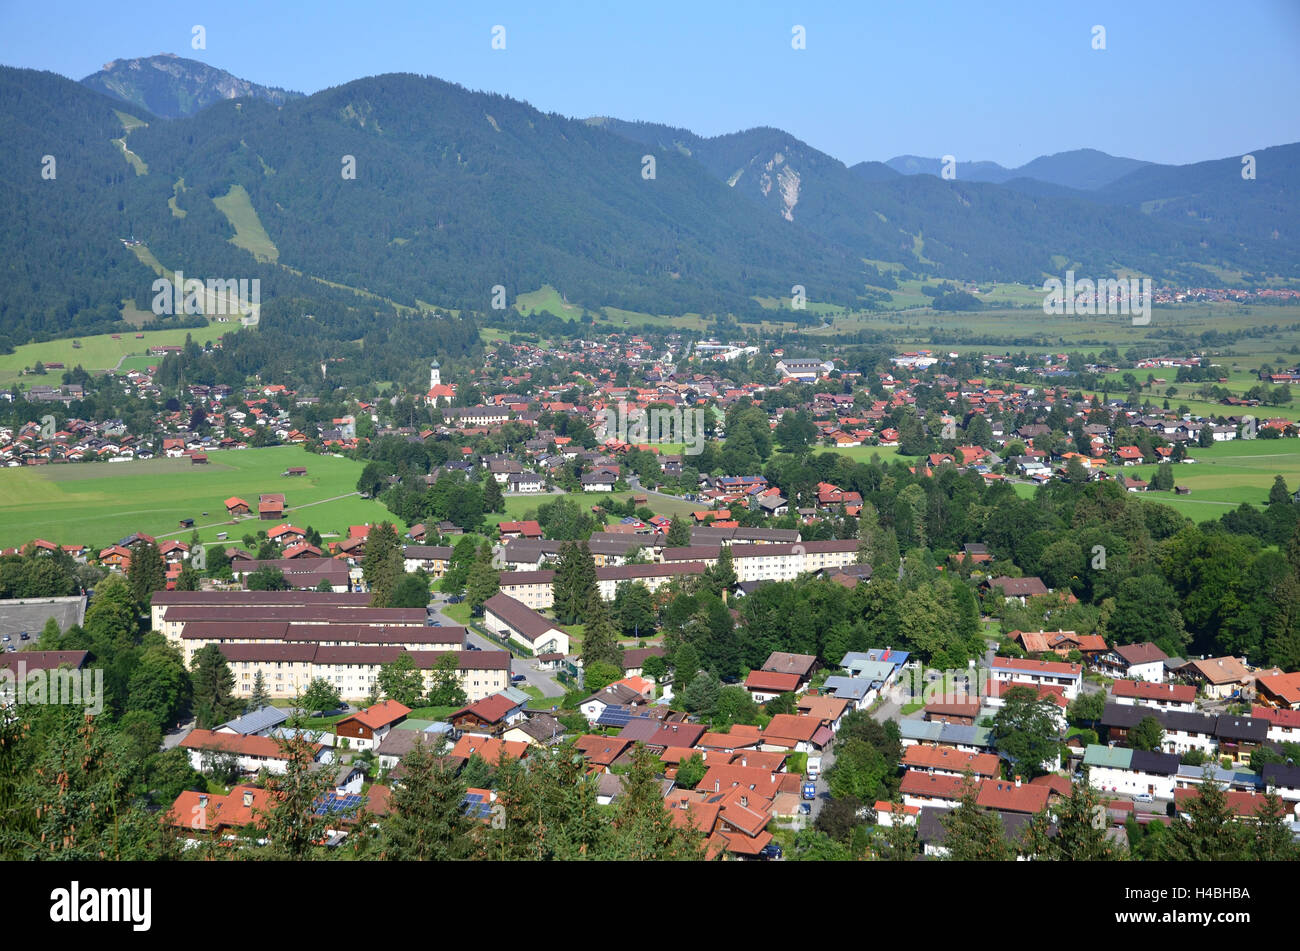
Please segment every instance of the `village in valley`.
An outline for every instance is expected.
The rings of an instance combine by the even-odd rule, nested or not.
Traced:
[[[1295,446],[1296,421],[1266,411],[1287,402],[1295,368],[1266,367],[1253,389],[1220,394],[1211,412],[1169,409],[1183,395],[1201,405],[1228,376],[1200,355],[1082,364],[1074,354],[999,354],[830,347],[813,353],[664,332],[598,334],[542,344],[516,335],[486,347],[480,364],[430,362],[426,387],[367,399],[303,394],[284,384],[158,386],[156,366],[94,381],[162,408],[143,427],[68,415],[0,430],[0,460],[29,472],[92,468],[115,478],[150,460],[172,460],[156,491],[232,460],[276,453],[274,467],[229,471],[249,488],[202,497],[166,531],[65,532],[10,546],[0,563],[5,670],[21,703],[25,681],[95,668],[117,654],[92,633],[99,607],[142,604],[140,663],[193,684],[153,698],[148,710],[175,792],[150,792],[154,817],[181,855],[215,845],[263,848],[290,776],[310,787],[315,849],[362,848],[438,782],[460,797],[459,829],[438,854],[467,856],[499,846],[533,769],[551,783],[571,758],[567,795],[636,828],[662,828],[661,856],[770,860],[821,858],[1179,858],[1183,830],[1210,820],[1275,829],[1270,849],[1290,851],[1300,830],[1300,661],[1291,627],[1240,634],[1248,620],[1177,605],[1197,588],[1156,559],[1160,549],[1198,551],[1246,591],[1256,570],[1300,574],[1292,552],[1300,505],[1279,475],[1263,509],[1222,504],[1214,530],[1146,498],[1185,498],[1219,446]],[[336,523],[331,501],[305,503],[319,467],[346,458],[359,475],[346,500],[379,513],[362,523]],[[21,396],[54,410],[94,405],[68,383]],[[138,712],[136,678],[109,684],[109,708]],[[1086,855],[1061,855],[1073,825],[1087,826]],[[649,846],[592,841],[614,858]],[[1082,393],[1076,373],[1102,381],[1103,392]],[[1285,561],[1267,561],[1266,544],[1282,545]]]
[[[535,4],[201,5],[191,13],[70,1],[56,16],[38,4],[0,9],[0,126],[13,157],[0,180],[0,865],[23,937],[196,936],[197,899],[244,885],[208,943],[383,934],[394,911],[387,887],[416,882],[460,899],[467,863],[684,864],[691,888],[742,875],[796,876],[828,905],[860,906],[865,886],[838,863],[888,863],[880,905],[899,920],[1020,924],[1045,937],[1176,926],[1285,930],[1288,882],[1273,863],[1300,862],[1300,119],[1294,4],[1267,0],[1227,19],[1205,2],[1019,4],[1005,17],[968,4],[816,4],[797,11],[687,3],[538,9]],[[1059,863],[1085,863],[1086,887],[1035,901]],[[382,901],[321,901],[362,871]],[[1122,103],[1140,121],[1076,122]]]

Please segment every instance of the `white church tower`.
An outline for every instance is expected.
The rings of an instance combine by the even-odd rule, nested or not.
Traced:
[[[436,359],[431,363],[430,372],[430,387],[431,389],[440,385],[440,365]]]

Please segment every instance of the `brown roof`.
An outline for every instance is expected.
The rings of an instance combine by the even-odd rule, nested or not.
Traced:
[[[1183,703],[1192,703],[1195,699],[1197,691],[1195,686],[1127,680],[1116,680],[1112,686],[1112,697],[1132,697],[1136,699],[1147,699]]]
[[[1167,654],[1152,642],[1138,643],[1118,646],[1114,648],[1115,653],[1130,665],[1145,664],[1169,659]]]
[[[616,760],[632,747],[633,741],[619,737],[611,737],[595,735],[584,735],[576,738],[575,746],[589,762],[597,765],[608,766]]]
[[[762,670],[768,672],[793,673],[806,677],[810,675],[816,663],[816,657],[812,655],[796,654],[776,651],[771,653],[763,665]]]
[[[946,716],[971,718],[972,720],[978,717],[981,707],[980,700],[971,700],[969,701],[936,702],[925,704],[924,713],[926,718]]]
[[[814,717],[786,714],[778,714],[773,717],[763,733],[764,740],[780,740],[811,741],[821,724],[819,720]]]
[[[1236,657],[1227,656],[1219,658],[1212,658],[1190,662],[1188,666],[1198,673],[1211,684],[1245,683],[1251,679],[1251,675]]]
[[[551,631],[563,631],[559,626],[517,600],[503,593],[496,593],[484,603],[485,613],[490,612],[533,643]]]
[[[511,712],[518,708],[522,705],[503,693],[496,693],[466,706],[456,711],[450,715],[449,719],[454,720],[465,715],[471,715],[488,724],[495,724],[500,722]]]
[[[29,673],[39,670],[50,670],[66,667],[73,669],[82,669],[88,656],[88,651],[66,650],[68,651],[24,651],[0,654],[0,668],[11,668],[17,674],[20,664],[24,665],[24,670]]]
[[[1038,577],[1020,578],[1003,577],[991,579],[988,583],[990,587],[1000,589],[1005,597],[1028,597],[1041,595],[1049,593],[1045,584]]]

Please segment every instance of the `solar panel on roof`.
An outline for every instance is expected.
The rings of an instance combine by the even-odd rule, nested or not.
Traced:
[[[598,725],[623,727],[632,719],[632,715],[626,708],[614,706],[608,706],[601,714],[597,721]]]
[[[361,795],[349,794],[344,796],[330,795],[317,801],[313,815],[322,816],[333,813],[346,813],[354,811],[359,808],[363,800]]]

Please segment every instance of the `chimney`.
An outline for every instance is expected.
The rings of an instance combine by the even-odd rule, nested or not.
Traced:
[[[747,765],[747,757],[743,756],[742,757],[741,763],[742,767],[748,766]]]
[[[720,792],[720,780],[715,778],[715,793]]]
[[[1021,776],[1017,775],[1015,778],[1015,787],[1020,789],[1021,785]]]
[[[199,805],[204,808],[206,808],[208,804],[209,799],[208,794],[204,793],[199,795]]]
[[[254,796],[252,790],[246,790],[243,794],[242,800],[244,808],[252,808]]]

